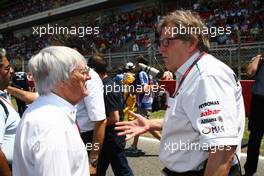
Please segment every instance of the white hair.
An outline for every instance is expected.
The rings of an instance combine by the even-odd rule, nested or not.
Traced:
[[[29,61],[28,66],[29,70],[32,74],[35,82],[36,89],[40,95],[44,95],[53,91],[57,84],[62,81],[67,80],[74,69],[82,64],[86,65],[86,61],[84,57],[77,51],[71,48],[63,46],[52,46],[43,49],[36,55],[32,57]]]

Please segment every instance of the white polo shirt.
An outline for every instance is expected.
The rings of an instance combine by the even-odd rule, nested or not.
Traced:
[[[160,158],[163,164],[170,170],[178,172],[184,172],[194,170],[199,170],[203,168],[204,161],[208,158],[208,149],[215,146],[222,147],[225,145],[237,145],[237,153],[240,158],[240,146],[243,134],[245,114],[243,99],[241,90],[241,86],[235,75],[231,69],[223,63],[212,56],[206,53],[190,71],[175,97],[171,98],[165,115],[160,150]],[[200,54],[197,52],[186,62],[176,72],[177,83],[179,83],[185,72],[193,62]]]
[[[105,107],[103,95],[103,86],[102,81],[97,73],[92,69],[91,69],[89,73],[91,77],[91,79],[87,81],[87,86],[89,94],[89,95],[84,98],[77,106],[77,113],[76,115],[78,123],[79,124],[81,133],[93,130],[95,126],[95,122],[103,120],[106,118],[105,111]]]
[[[0,97],[1,100],[5,105],[9,113],[8,118],[2,106],[0,106],[0,145],[1,149],[5,155],[5,156],[10,164],[12,163],[13,157],[14,144],[15,140],[16,130],[20,120],[20,116],[19,115],[14,108],[10,103],[9,100],[4,98],[5,97]]]
[[[89,175],[89,167],[87,153],[84,145],[82,141],[77,127],[75,122],[76,118],[76,108],[71,104],[60,97],[52,93],[51,93],[46,96],[41,96],[31,104],[24,114],[22,119],[17,129],[17,134],[15,139],[15,143],[13,165],[13,175],[16,176],[85,176]]]

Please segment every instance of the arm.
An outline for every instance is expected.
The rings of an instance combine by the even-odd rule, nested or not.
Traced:
[[[27,103],[28,104],[32,103],[37,97],[37,94],[33,92],[27,91],[20,89],[10,86],[8,86],[7,90],[10,94],[19,99]]]
[[[99,155],[102,144],[103,144],[105,131],[106,121],[106,119],[104,119],[104,120],[96,122],[95,127],[93,131],[93,147],[90,153],[90,158],[95,159],[97,159]]]
[[[128,122],[129,121],[119,122],[116,123],[117,127],[116,126],[115,130],[120,131],[122,131],[117,134],[120,136],[126,135],[126,140],[128,140],[134,137],[135,136],[142,134],[148,131],[150,131],[161,130],[163,125],[163,119],[157,119],[149,120],[139,114],[137,114],[131,111],[129,111],[129,114],[135,117],[135,120]]]
[[[92,147],[93,145],[91,152],[90,150],[89,158],[92,159],[98,159],[102,145],[103,145],[105,132],[106,120],[105,118],[104,120],[98,121],[96,122],[95,127],[93,131],[93,136]],[[96,166],[90,164],[90,174],[92,175],[96,175]]]
[[[247,67],[247,73],[248,77],[253,78],[251,77],[255,76],[256,73],[260,64],[262,59],[261,55],[257,55],[257,56],[253,58],[253,60]]]
[[[11,176],[11,172],[9,168],[7,160],[3,152],[2,151],[0,146],[0,175],[3,176]]]
[[[114,112],[110,112],[108,117],[107,118],[107,126],[112,125],[118,122],[120,118],[119,117],[119,111],[112,111]]]
[[[11,176],[11,174],[6,157],[1,148],[3,144],[4,140],[5,130],[5,119],[6,115],[4,111],[4,108],[3,110],[1,105],[0,107],[0,175],[7,176]]]
[[[214,148],[217,150],[212,150],[210,151],[208,161],[206,167],[204,176],[228,176],[229,171],[231,167],[232,162],[236,148],[236,146],[223,146],[223,148]],[[221,149],[223,150],[220,150]]]

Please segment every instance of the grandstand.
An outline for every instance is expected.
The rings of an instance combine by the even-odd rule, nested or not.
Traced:
[[[211,37],[212,53],[217,57],[231,65],[241,77],[243,71],[243,67],[252,56],[264,50],[263,42],[264,38],[263,34],[264,28],[264,2],[260,0],[182,0],[175,1],[171,0],[145,0],[143,1],[135,0],[49,0],[0,0],[0,47],[6,48],[12,59],[17,60],[27,61],[31,56],[42,48],[49,45],[57,39],[62,40],[73,47],[77,47],[81,53],[87,56],[91,55],[95,50],[105,54],[112,66],[116,64],[132,60],[135,55],[142,53],[148,56],[152,65],[157,65],[162,60],[159,54],[157,43],[158,38],[155,27],[160,17],[170,11],[181,8],[194,10],[204,18],[208,27],[219,27],[230,28],[231,32],[230,35],[225,34]],[[132,47],[135,43],[138,47],[138,50],[133,52]],[[41,29],[47,28],[44,34],[40,35]],[[48,26],[53,29],[47,30]],[[85,30],[90,32],[84,34]],[[59,27],[63,27],[60,31]]]

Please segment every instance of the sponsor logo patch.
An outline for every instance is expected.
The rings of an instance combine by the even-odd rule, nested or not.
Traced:
[[[217,118],[206,118],[208,119],[203,119],[199,122],[202,124],[210,123],[213,122],[217,121]]]
[[[199,104],[199,109],[201,109],[208,106],[215,105],[219,105],[219,101],[208,101],[210,102],[206,102],[200,105]]]
[[[212,133],[212,134],[221,133],[225,132],[224,127],[225,126],[214,126],[210,127],[204,127],[204,129],[202,131],[203,134],[207,134]]]
[[[219,114],[219,112],[222,110],[218,109],[214,109],[214,110],[209,109],[206,111],[201,113],[200,116],[200,117],[204,117],[212,115]]]

